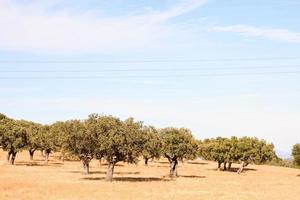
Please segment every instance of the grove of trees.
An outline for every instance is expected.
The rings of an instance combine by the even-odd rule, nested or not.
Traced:
[[[124,120],[111,116],[104,116],[96,114],[89,115],[87,119],[81,120],[71,120],[63,122],[56,122],[50,125],[44,125],[28,121],[11,119],[0,113],[0,148],[7,152],[7,159],[10,164],[14,164],[18,152],[25,150],[29,152],[29,158],[33,160],[35,151],[42,151],[45,158],[45,164],[48,164],[49,156],[53,152],[61,152],[62,158],[66,155],[71,155],[81,161],[83,170],[83,174],[89,174],[90,163],[92,159],[105,160],[107,164],[106,181],[112,181],[115,167],[118,162],[137,163],[141,157],[144,161],[145,165],[148,165],[149,160],[158,159],[164,156],[169,161],[170,167],[169,176],[173,178],[178,176],[177,169],[179,161],[190,160],[200,157],[207,160],[216,161],[220,170],[223,163],[223,170],[230,170],[232,163],[240,163],[239,174],[249,163],[263,164],[277,158],[272,144],[268,144],[266,141],[248,137],[236,138],[238,137],[224,138],[220,137],[201,141],[196,140],[189,129],[169,127],[170,128],[157,129],[152,126],[145,126],[141,121],[135,121],[132,117]],[[295,162],[300,162],[300,150],[299,145],[295,145]]]
[[[218,169],[220,170],[223,163],[223,170],[230,170],[232,163],[241,163],[239,170],[236,172],[241,173],[247,165],[251,163],[260,164],[264,164],[273,160],[277,159],[276,153],[275,153],[273,144],[268,144],[266,141],[255,138],[245,137],[239,138],[235,137],[227,138],[218,137],[214,139],[207,139],[200,143],[199,148],[199,153],[204,159],[209,160],[216,161],[218,164]]]

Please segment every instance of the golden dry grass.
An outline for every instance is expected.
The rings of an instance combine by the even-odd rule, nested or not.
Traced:
[[[80,162],[61,162],[53,155],[48,166],[44,166],[39,151],[35,156],[35,161],[30,162],[28,158],[27,152],[17,155],[16,166],[10,166],[5,163],[5,154],[0,151],[0,200],[92,200],[96,199],[113,200],[118,199],[127,200],[132,199],[137,200],[156,199],[179,200],[271,200],[300,200],[300,170],[279,167],[267,166],[258,166],[250,165],[251,170],[247,171],[241,175],[231,172],[221,172],[215,170],[216,164],[212,162],[201,161],[197,161],[181,164],[178,170],[180,177],[175,180],[171,180],[165,177],[168,173],[168,163],[163,161],[159,162],[150,162],[149,166],[145,167],[141,162],[139,165],[129,165],[121,163],[115,170],[115,181],[112,183],[108,183],[103,180],[107,166],[100,167],[98,162],[94,161],[91,167],[91,174],[86,176],[81,174],[81,166]]]

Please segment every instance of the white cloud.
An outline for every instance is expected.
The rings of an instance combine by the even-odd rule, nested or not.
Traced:
[[[212,30],[215,31],[226,32],[230,32],[239,34],[243,36],[252,37],[259,37],[268,39],[276,41],[279,41],[293,43],[300,43],[300,33],[298,32],[293,32],[289,30],[285,29],[278,29],[262,27],[257,27],[245,25],[234,25],[232,26],[221,26],[213,27]]]
[[[167,25],[164,23],[171,18],[185,14],[205,4],[206,0],[185,0],[164,11],[147,11],[143,14],[127,16],[106,17],[99,15],[100,10],[95,10],[79,14],[63,9],[50,13],[46,11],[48,7],[53,5],[48,1],[33,3],[28,5],[15,3],[7,0],[0,0],[0,50],[22,51],[31,52],[58,53],[99,52],[103,53],[134,49],[140,47],[150,46],[154,44],[158,44],[163,39],[168,37],[175,32],[181,29],[171,24]]]
[[[182,15],[191,11],[203,5],[208,1],[206,0],[187,0],[189,1],[184,1],[181,3],[176,5],[165,11],[161,12],[157,12],[153,14],[152,15],[153,18],[158,20],[159,21],[163,20],[167,20],[173,17],[176,17]]]

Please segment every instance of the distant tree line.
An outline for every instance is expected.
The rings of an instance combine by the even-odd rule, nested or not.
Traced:
[[[45,163],[48,163],[50,153],[58,151],[64,156],[68,154],[78,158],[82,163],[84,174],[89,174],[89,167],[92,159],[102,160],[106,160],[108,165],[106,176],[106,181],[112,181],[115,166],[119,162],[137,163],[143,157],[145,165],[149,165],[147,161],[164,157],[170,162],[170,169],[169,173],[170,177],[177,177],[177,172],[178,162],[185,160],[192,160],[198,157],[208,160],[217,161],[219,170],[223,164],[223,170],[230,170],[232,163],[241,163],[238,173],[241,173],[249,163],[263,164],[268,162],[277,158],[272,144],[268,144],[266,141],[248,137],[238,138],[237,137],[208,139],[201,141],[195,139],[190,130],[183,128],[175,128],[173,127],[158,129],[152,126],[145,126],[141,121],[135,121],[132,117],[124,120],[111,116],[104,116],[96,114],[89,115],[87,119],[81,120],[71,120],[63,122],[56,122],[50,125],[45,125],[23,120],[14,120],[0,113],[0,147],[7,152],[7,160],[10,164],[14,164],[17,153],[24,150],[28,150],[30,159],[32,160],[36,151],[42,151],[45,157]]]

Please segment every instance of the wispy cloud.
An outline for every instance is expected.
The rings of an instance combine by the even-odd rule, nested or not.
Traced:
[[[155,12],[153,12],[152,17],[153,19],[157,19],[158,21],[162,21],[185,14],[199,7],[204,5],[209,0],[185,0],[178,4],[177,4],[165,11]]]
[[[110,17],[99,15],[102,10],[89,10],[83,13],[76,14],[65,9],[56,10],[55,12],[46,12],[47,8],[54,5],[48,1],[26,4],[21,4],[6,0],[0,0],[0,50],[55,53],[102,52],[114,52],[158,44],[177,30],[181,30],[174,25],[165,23],[170,19],[185,14],[205,4],[207,0],[183,0],[168,9],[161,11],[150,10],[140,14],[125,16],[118,16]],[[60,2],[56,0],[55,5]]]
[[[279,29],[263,27],[259,27],[244,25],[235,25],[231,26],[221,26],[213,27],[212,29],[213,31],[226,32],[230,32],[239,34],[243,36],[250,37],[258,37],[267,39],[275,41],[279,41],[293,43],[300,43],[300,33],[298,32],[293,32],[287,29]]]

